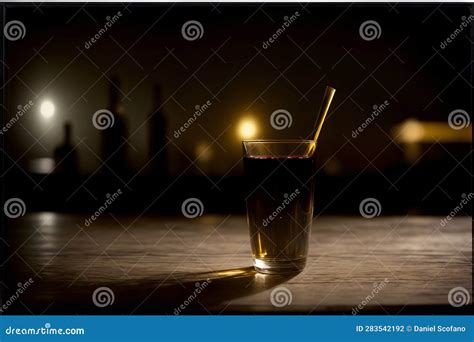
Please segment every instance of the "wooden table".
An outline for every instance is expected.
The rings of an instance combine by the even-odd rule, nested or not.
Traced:
[[[308,266],[301,274],[283,277],[257,274],[253,271],[245,216],[206,216],[196,219],[156,217],[124,217],[105,214],[86,228],[84,223],[88,216],[50,213],[35,213],[9,222],[7,241],[10,245],[5,265],[9,292],[15,291],[18,282],[25,283],[31,276],[34,282],[4,313],[65,314],[173,314],[183,304],[180,314],[279,313],[452,313],[467,313],[469,306],[455,307],[448,304],[448,292],[455,287],[464,287],[472,294],[471,217],[455,217],[445,228],[440,225],[441,218],[414,216],[367,219],[359,217],[317,217],[313,225]],[[91,298],[98,287],[108,287],[113,293],[113,304],[103,307],[96,306]],[[291,304],[280,307],[272,304],[271,293],[277,287],[291,297]],[[196,296],[196,288],[202,289]]]

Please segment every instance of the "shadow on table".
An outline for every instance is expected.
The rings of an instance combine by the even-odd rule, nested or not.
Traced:
[[[153,291],[144,291],[145,296],[136,306],[134,313],[157,313],[180,314],[207,313],[211,311],[219,311],[225,308],[225,304],[234,299],[258,293],[267,290],[292,278],[296,274],[282,275],[265,275],[257,273],[253,267],[238,268],[200,273],[175,273],[163,279],[153,280]]]
[[[162,274],[153,278],[116,280],[106,283],[95,284],[91,281],[84,283],[77,283],[66,289],[64,284],[43,282],[31,297],[25,300],[31,304],[48,304],[54,302],[44,314],[172,314],[170,315],[220,313],[225,310],[226,304],[234,299],[265,291],[294,277],[297,274],[279,275],[266,275],[257,273],[252,266],[230,269],[209,272],[193,273],[189,272],[181,273]],[[114,301],[110,304],[112,296]]]

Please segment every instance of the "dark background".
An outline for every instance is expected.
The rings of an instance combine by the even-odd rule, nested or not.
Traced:
[[[3,124],[15,115],[17,106],[32,100],[36,104],[2,137],[4,199],[15,197],[23,199],[28,211],[94,211],[105,202],[106,195],[121,189],[123,194],[109,210],[114,212],[179,214],[182,201],[190,197],[201,198],[206,212],[244,212],[241,138],[238,132],[242,119],[251,118],[258,128],[255,138],[304,138],[311,134],[325,86],[332,85],[337,92],[319,141],[316,183],[316,213],[357,214],[360,201],[370,196],[382,202],[382,214],[420,213],[447,215],[471,189],[471,147],[469,142],[459,142],[455,137],[440,141],[434,132],[431,138],[418,144],[418,158],[407,160],[407,145],[394,139],[394,127],[408,119],[442,123],[448,131],[447,120],[450,112],[460,108],[471,114],[472,80],[472,23],[443,50],[440,45],[473,10],[469,4],[296,4],[80,4],[4,5],[2,28],[9,20],[20,20],[26,27],[25,38],[15,41],[4,40],[3,63]],[[110,89],[115,89],[124,109],[123,122],[124,170],[111,172],[103,152],[104,131],[93,128],[92,117],[96,111],[110,106]],[[60,172],[61,164],[51,172],[40,173],[31,166],[40,158],[52,158],[63,140],[63,126],[66,121],[72,124],[71,142],[75,149],[77,173]],[[270,113],[281,108],[290,111],[293,121],[292,126],[279,132],[269,124]],[[198,20],[205,30],[201,39],[187,42],[181,34],[181,26],[189,20]],[[213,105],[177,139],[172,134],[192,116],[195,106],[211,101]],[[359,34],[359,25],[368,20],[376,20],[381,28],[380,38],[370,41],[363,40]],[[388,106],[355,140],[350,134],[370,116],[373,106],[389,102]],[[119,10],[123,15],[89,50],[84,45]],[[296,10],[301,14],[266,50],[261,46]],[[56,113],[47,120],[40,115],[40,104],[46,99],[55,103]],[[166,147],[156,159],[156,137],[164,126]],[[164,120],[157,126],[151,125],[158,116]],[[161,99],[154,90],[156,84],[161,88]],[[470,213],[470,205],[462,211]]]

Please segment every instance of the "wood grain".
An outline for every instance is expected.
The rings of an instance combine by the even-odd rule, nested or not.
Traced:
[[[173,314],[180,305],[187,301],[185,309],[180,310],[179,314],[236,313],[325,313],[332,312],[351,314],[358,305],[364,306],[356,313],[464,313],[468,307],[455,308],[449,305],[448,294],[453,287],[464,287],[472,294],[472,229],[470,217],[456,217],[445,227],[440,226],[440,217],[424,217],[414,216],[367,219],[356,217],[317,217],[313,225],[308,265],[301,274],[283,277],[257,274],[253,271],[245,216],[204,216],[198,219],[155,217],[120,217],[104,215],[87,227],[84,223],[88,216],[47,213],[35,213],[10,222],[9,228],[7,259],[2,263],[7,275],[7,297],[16,290],[18,282],[24,283],[31,276],[34,282],[9,309],[7,313],[62,314],[88,313],[95,314]],[[92,295],[95,289],[104,286],[113,290],[115,299],[112,305],[100,308],[93,304]],[[276,308],[271,301],[272,289],[283,286],[291,292],[291,304]],[[191,301],[189,296],[207,281],[205,289]],[[374,293],[376,285],[380,290]]]

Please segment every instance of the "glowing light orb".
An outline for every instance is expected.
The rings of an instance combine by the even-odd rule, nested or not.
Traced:
[[[43,101],[40,107],[40,111],[41,115],[45,118],[50,118],[54,115],[55,111],[55,108],[54,103],[48,100],[44,100],[46,101]]]
[[[402,129],[402,136],[406,142],[414,143],[419,142],[423,139],[425,131],[423,126],[419,121],[412,119],[408,120],[407,120]]]
[[[239,136],[243,139],[249,139],[255,137],[255,136],[257,132],[257,125],[254,120],[246,118],[247,119],[242,119],[238,127],[238,132]]]

